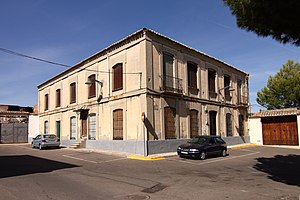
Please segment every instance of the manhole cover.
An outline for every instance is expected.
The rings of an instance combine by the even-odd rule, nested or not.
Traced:
[[[128,196],[128,199],[131,200],[145,200],[150,199],[150,197],[146,195],[132,195]]]

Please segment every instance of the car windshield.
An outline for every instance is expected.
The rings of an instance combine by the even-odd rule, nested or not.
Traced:
[[[56,138],[56,135],[44,135],[44,138],[50,138],[51,139]]]
[[[204,137],[196,137],[192,138],[189,142],[188,140],[188,143],[199,144],[204,144],[208,139]]]

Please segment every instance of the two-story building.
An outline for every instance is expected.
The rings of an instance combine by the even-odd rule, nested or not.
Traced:
[[[249,140],[247,123],[248,115],[248,74],[230,65],[151,30],[147,29],[142,29],[102,50],[38,86],[40,131],[44,133],[55,133],[60,137],[63,144],[70,145],[80,139],[86,148],[96,148],[142,154],[151,154],[172,151],[176,151],[177,145],[196,135],[221,135],[230,144],[235,144]],[[142,122],[142,113],[145,113],[145,120]]]

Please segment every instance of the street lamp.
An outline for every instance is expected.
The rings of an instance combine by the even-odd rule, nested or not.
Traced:
[[[229,85],[227,86],[222,88],[218,90],[218,91],[222,98],[222,102],[223,102],[226,100],[224,99],[229,100],[231,99],[230,93],[229,95],[229,92],[234,91],[235,91],[235,88],[233,88]],[[225,94],[223,95],[221,92],[223,89]]]
[[[88,80],[84,83],[90,87],[96,82],[97,83],[100,85],[100,93],[98,99],[97,97],[97,102],[100,103],[100,102],[103,97],[103,89],[102,91],[103,87],[103,82],[105,81],[101,80],[101,81],[94,79],[88,78]]]

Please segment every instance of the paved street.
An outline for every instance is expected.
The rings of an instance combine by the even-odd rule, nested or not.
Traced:
[[[227,158],[218,157],[201,160],[186,159],[175,156],[170,156],[158,161],[144,161],[129,159],[123,154],[108,154],[74,150],[64,148],[60,149],[39,150],[23,144],[24,145],[0,145],[0,199],[7,200],[13,199],[32,200],[58,200],[109,199],[123,200],[128,199],[137,200],[148,199],[165,200],[190,199],[294,199],[299,200],[300,190],[300,150],[268,147],[251,147],[239,149],[230,149]]]

